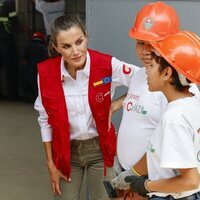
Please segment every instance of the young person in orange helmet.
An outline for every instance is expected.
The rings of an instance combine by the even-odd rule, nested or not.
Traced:
[[[126,181],[130,182],[131,190],[138,193],[144,197],[148,193],[149,199],[156,200],[169,200],[173,199],[190,200],[200,199],[200,181],[199,177],[200,167],[200,100],[199,96],[193,95],[189,90],[190,83],[193,82],[200,84],[200,38],[192,32],[185,31],[181,31],[161,41],[151,42],[156,51],[152,53],[152,65],[147,70],[148,89],[153,92],[159,91],[163,92],[169,102],[160,122],[151,138],[150,142],[147,149],[148,179],[141,176],[130,176],[125,178]]]
[[[149,67],[143,61],[143,57],[149,56],[150,60],[153,49],[149,42],[152,41],[158,41],[172,34],[176,33],[179,29],[179,19],[175,10],[170,6],[162,2],[146,4],[138,13],[133,26],[129,33],[130,37],[136,39],[136,51],[139,58],[145,66],[139,70],[131,80],[127,96],[123,102],[123,115],[118,134],[117,143],[117,152],[118,160],[115,158],[115,169],[117,176],[111,181],[114,187],[124,191],[130,188],[129,183],[125,182],[124,178],[129,175],[137,174],[132,167],[134,165],[140,160],[145,153],[150,139],[160,119],[162,114],[166,107],[167,100],[161,91],[153,92],[149,91],[148,88],[145,71]],[[113,110],[117,110],[120,105],[120,99],[112,103]],[[198,93],[196,86],[193,86],[195,91]],[[142,168],[141,164],[140,168]]]

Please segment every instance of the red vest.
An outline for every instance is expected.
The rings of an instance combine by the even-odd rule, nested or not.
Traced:
[[[68,117],[67,110],[67,102],[65,102],[64,94],[62,86],[60,65],[61,57],[55,57],[57,58],[52,58],[38,64],[38,69],[40,80],[40,88],[42,100],[43,105],[48,115],[48,122],[52,127],[53,131],[52,148],[53,159],[57,168],[62,171],[65,175],[70,176],[70,137]],[[111,78],[112,74],[111,59],[113,57],[97,52],[98,51],[89,50],[90,57],[91,61],[89,81],[89,89],[88,93],[89,103],[94,119],[96,123],[97,129],[99,135],[100,145],[104,159],[104,163],[105,167],[111,167],[113,164],[113,158],[115,154],[116,148],[116,139],[115,132],[113,124],[109,132],[108,129],[108,116],[111,102],[111,98],[110,94],[111,90]]]

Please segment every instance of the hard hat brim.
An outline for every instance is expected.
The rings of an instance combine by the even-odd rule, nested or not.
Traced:
[[[163,39],[166,37],[159,37],[149,33],[149,34],[146,32],[137,31],[133,29],[130,29],[129,32],[129,36],[130,38],[144,41],[149,41],[147,42],[154,41],[158,41]]]

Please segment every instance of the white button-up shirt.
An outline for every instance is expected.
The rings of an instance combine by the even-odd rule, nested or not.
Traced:
[[[84,69],[77,71],[76,79],[73,79],[68,72],[65,67],[63,57],[61,60],[61,66],[60,64],[61,72],[61,80],[63,80],[62,84],[65,98],[67,105],[68,114],[70,129],[70,140],[76,139],[81,140],[92,138],[98,135],[95,122],[89,105],[88,98],[88,88],[90,69],[90,56],[87,52],[87,60]],[[129,86],[131,76],[135,74],[139,67],[125,63],[113,57],[112,60],[112,75],[111,92],[111,96],[113,96],[115,88],[120,85]],[[35,102],[35,110],[39,111],[39,115],[38,119],[41,130],[42,140],[43,142],[52,141],[52,129],[48,122],[48,116],[42,104],[40,93],[40,88],[39,90],[39,95]]]

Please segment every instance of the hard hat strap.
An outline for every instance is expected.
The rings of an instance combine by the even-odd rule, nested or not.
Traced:
[[[179,73],[178,72],[179,79],[182,86],[189,86],[190,84],[187,80],[187,79],[183,74]]]

